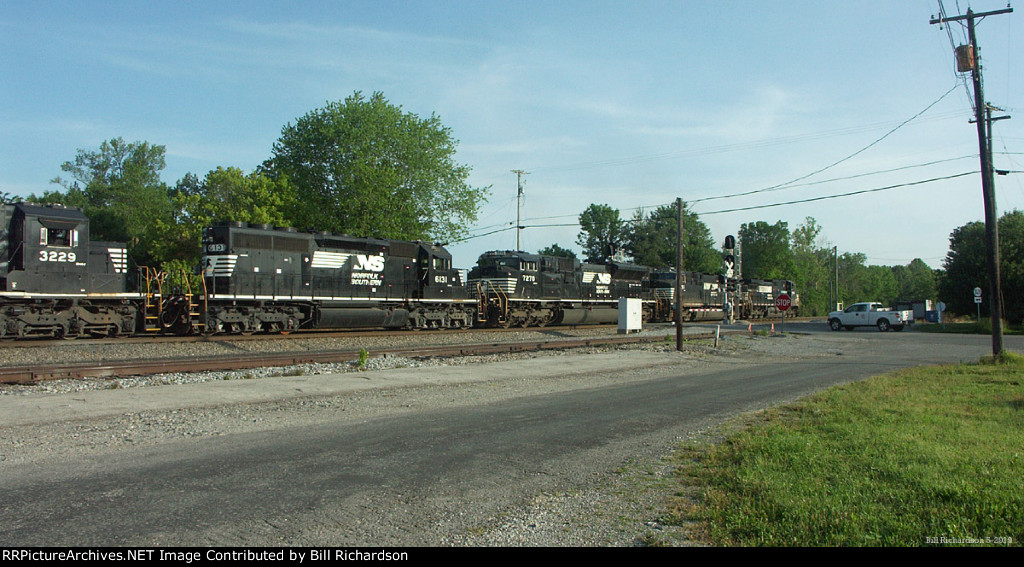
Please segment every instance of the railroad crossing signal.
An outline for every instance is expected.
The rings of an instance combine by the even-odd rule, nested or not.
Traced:
[[[724,275],[728,278],[732,278],[734,274],[735,259],[733,252],[735,245],[735,237],[729,234],[725,239],[724,244],[723,269]]]

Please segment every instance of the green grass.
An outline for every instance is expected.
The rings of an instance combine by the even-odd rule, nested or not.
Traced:
[[[680,492],[698,493],[697,497],[680,497],[668,522],[698,521],[698,535],[710,545],[820,546],[902,546],[967,544],[1020,545],[1024,534],[1024,357],[1010,354],[999,364],[958,365],[909,370],[835,388],[800,403],[764,413],[724,442],[708,446],[687,446],[680,454]]]

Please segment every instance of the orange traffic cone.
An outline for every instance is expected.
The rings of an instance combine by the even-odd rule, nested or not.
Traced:
[[[750,323],[748,323],[748,332],[752,332],[752,324]]]
[[[771,326],[771,333],[774,333],[775,332],[774,327],[774,323],[772,323]]]

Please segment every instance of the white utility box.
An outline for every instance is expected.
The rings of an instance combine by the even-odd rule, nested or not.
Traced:
[[[642,330],[642,301],[638,298],[620,298],[618,308],[618,334],[626,334],[632,332],[638,332]]]

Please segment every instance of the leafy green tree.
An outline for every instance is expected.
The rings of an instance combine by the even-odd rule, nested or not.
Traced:
[[[898,296],[898,287],[895,276],[888,266],[866,265],[866,255],[862,253],[845,253],[839,256],[839,281],[840,299],[846,306],[856,302],[871,301],[877,301],[891,306]]]
[[[579,222],[581,229],[577,239],[577,245],[581,246],[587,262],[600,263],[608,261],[621,247],[625,238],[625,226],[619,215],[619,211],[607,205],[592,204],[579,216]]]
[[[165,147],[144,142],[126,143],[121,137],[101,142],[99,151],[79,150],[74,160],[63,163],[60,169],[73,177],[70,181],[57,177],[52,181],[65,187],[65,192],[52,191],[30,198],[37,201],[81,207],[90,220],[90,235],[93,240],[125,242],[134,259],[140,264],[153,263],[152,246],[157,236],[156,228],[160,222],[168,223],[173,215],[167,186],[160,180],[160,172],[165,168]]]
[[[933,270],[920,259],[915,259],[905,266],[893,266],[892,270],[898,286],[898,301],[911,301],[925,299],[935,299],[937,291],[935,275]]]
[[[163,261],[182,260],[184,264],[191,265],[198,263],[201,253],[198,244],[201,240],[202,229],[222,221],[236,221],[283,226],[290,224],[283,212],[293,196],[294,191],[285,178],[275,180],[256,172],[246,176],[240,169],[232,167],[218,167],[201,180],[191,172],[181,179],[171,192],[175,213],[170,222],[158,221],[157,231],[164,236],[155,244],[154,254]]]
[[[457,142],[436,115],[424,119],[389,103],[379,91],[368,99],[357,92],[342,101],[332,102],[286,125],[262,169],[277,181],[286,178],[295,189],[295,199],[288,203],[288,216],[301,228],[313,228],[362,236],[441,240],[456,239],[466,234],[488,192],[488,188],[472,188],[467,182],[471,167],[454,162]]]
[[[739,235],[742,245],[742,269],[744,278],[763,279],[792,279],[794,271],[793,254],[790,248],[790,233],[787,222],[779,221],[772,225],[762,221],[751,223],[745,223],[740,227]]]
[[[987,313],[989,291],[984,222],[975,221],[954,229],[950,237],[950,247],[944,262],[944,273],[938,286],[939,297],[954,314],[968,315],[976,312],[972,291],[974,287],[981,287],[984,291],[985,302],[981,304],[982,315]],[[998,222],[1000,246],[1000,270],[1004,317],[1011,322],[1017,324],[1024,322],[1024,212],[1016,209],[1003,215]]]
[[[818,245],[818,241],[822,228],[813,217],[806,217],[804,224],[792,231],[793,272],[790,279],[794,281],[800,294],[802,311],[806,314],[817,315],[827,314],[831,309],[830,302],[832,291],[832,274],[830,269],[832,257],[830,248]]]
[[[657,268],[674,267],[676,263],[678,232],[678,218],[676,205],[665,205],[655,209],[645,216],[642,211],[637,211],[626,231],[625,249],[632,257],[636,263]],[[716,250],[711,232],[693,211],[689,210],[684,202],[683,207],[683,269],[687,271],[696,271],[706,273],[721,273],[723,266],[721,254]]]
[[[556,243],[553,244],[538,251],[538,254],[561,257],[577,259],[575,252],[570,249],[563,248]]]

